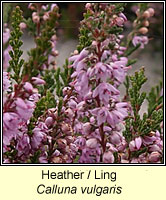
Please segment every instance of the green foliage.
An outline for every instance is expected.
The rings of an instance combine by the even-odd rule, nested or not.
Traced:
[[[138,5],[141,13],[142,12],[143,12],[148,9],[148,3],[139,3]]]
[[[36,76],[39,74],[43,75],[42,74],[43,72],[42,68],[44,64],[47,66],[48,66],[48,57],[51,52],[52,48],[50,40],[51,40],[52,36],[56,34],[55,28],[57,25],[57,20],[59,17],[58,8],[55,8],[54,10],[50,12],[49,17],[49,19],[45,21],[42,21],[42,23],[36,27],[37,25],[33,23],[31,19],[27,19],[26,23],[31,32],[34,34],[35,38],[36,47],[32,49],[28,52],[29,58],[28,62],[25,63],[24,68],[24,74],[28,74],[29,75],[29,79],[31,79],[31,77]],[[35,33],[33,32],[36,31]]]
[[[126,66],[129,66],[135,64],[137,61],[137,59],[131,59],[133,60],[128,60],[128,62]]]
[[[29,135],[33,135],[33,133],[32,132],[35,127],[35,123],[37,122],[38,118],[47,113],[48,109],[53,108],[57,107],[56,106],[56,101],[54,96],[49,90],[46,92],[46,96],[44,96],[41,98],[39,100],[36,104],[36,106],[35,110],[33,114],[33,117],[31,117],[30,122],[28,125],[28,133]]]
[[[133,47],[129,48],[128,48],[124,54],[125,57],[126,55],[126,57],[130,55],[134,52],[139,48],[141,44],[139,44]]]
[[[55,71],[54,77],[56,81],[55,85],[56,84],[55,88],[56,86],[56,94],[59,98],[60,97],[64,94],[63,93],[62,91],[65,86],[68,86],[69,82],[70,84],[71,79],[71,75],[73,70],[72,68],[68,68],[69,64],[68,60],[66,58],[66,61],[64,65],[63,66],[63,71],[59,68],[57,68],[56,73]]]
[[[84,48],[90,46],[92,42],[92,36],[89,29],[87,27],[83,26],[80,27],[79,42],[79,46],[78,44],[77,49],[79,52]],[[88,18],[88,17],[89,16],[87,12],[84,16],[85,19]]]
[[[153,111],[159,107],[159,106],[162,107],[163,101],[163,95],[161,95],[162,86],[162,82],[160,82],[160,84],[155,87],[152,87],[152,88],[147,98],[149,104],[148,109],[148,116],[150,117]]]
[[[30,159],[29,163],[39,163],[39,157],[41,153],[40,149],[39,151],[38,149],[34,154],[34,155],[30,157]]]
[[[114,10],[115,14],[118,13],[123,12],[124,11],[124,7],[128,4],[124,3],[117,3],[115,4],[116,8],[115,6],[115,12]]]
[[[56,107],[56,103],[54,95],[48,90],[46,94],[46,96],[44,96],[41,98],[40,99],[36,104],[36,108],[33,114],[35,119],[37,119],[46,112],[47,112],[47,110],[51,108],[55,108]]]
[[[156,87],[156,92],[153,87],[147,98],[149,103],[148,114],[146,113],[143,114],[143,118],[141,119],[139,112],[142,105],[146,97],[146,93],[144,92],[140,92],[142,86],[146,81],[147,79],[144,74],[144,69],[142,68],[139,72],[135,72],[135,75],[129,77],[127,76],[125,84],[126,89],[128,98],[126,100],[130,102],[133,111],[133,115],[130,111],[128,118],[125,121],[126,124],[125,129],[123,132],[123,134],[127,141],[129,142],[136,137],[140,136],[149,135],[151,131],[161,130],[160,129],[160,124],[163,120],[163,111],[160,105],[162,100],[159,96],[162,85],[160,83],[160,87]],[[142,151],[141,149],[140,154],[137,151],[138,155],[136,156],[140,155]],[[154,107],[152,106],[155,105]]]
[[[148,148],[146,147],[143,148],[137,151],[131,152],[131,158],[134,157],[135,158],[140,157],[138,156],[146,152],[147,152]]]
[[[8,23],[10,19],[10,16],[12,8],[12,4],[10,3],[3,3],[3,24],[6,23]]]
[[[9,44],[11,45],[12,49],[13,50],[9,51],[9,56],[10,54],[11,59],[9,62],[9,68],[13,70],[14,74],[10,76],[18,83],[20,83],[22,79],[21,69],[24,63],[24,60],[20,58],[23,52],[20,48],[21,47],[23,43],[20,39],[22,35],[22,33],[19,26],[22,21],[23,21],[22,12],[18,6],[17,6],[13,12],[12,15],[12,27],[13,29],[10,34]]]
[[[138,110],[139,111],[141,106],[144,101],[144,100],[146,97],[146,93],[144,92],[140,93],[140,90],[142,86],[147,80],[147,79],[144,74],[144,70],[143,68],[139,71],[141,72],[135,72],[135,76],[130,76],[130,78],[131,86],[132,86],[129,90],[130,100],[132,108],[134,112],[135,118],[136,118],[138,114]]]

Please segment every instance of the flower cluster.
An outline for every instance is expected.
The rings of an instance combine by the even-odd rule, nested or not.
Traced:
[[[162,95],[159,88],[157,94],[152,90],[147,99],[151,108],[148,109],[148,114],[144,114],[143,118],[140,117],[139,112],[141,106],[147,94],[140,92],[141,86],[146,80],[143,70],[135,73],[135,76],[128,77],[127,72],[131,67],[132,62],[128,57],[131,53],[139,47],[144,48],[144,45],[148,43],[148,37],[138,35],[146,33],[145,28],[149,26],[147,19],[154,14],[154,10],[146,8],[140,8],[134,28],[127,39],[122,35],[123,27],[127,19],[123,12],[124,3],[86,3],[86,12],[81,23],[78,49],[69,57],[64,68],[64,72],[56,68],[55,56],[57,56],[56,43],[57,38],[55,32],[56,21],[59,16],[57,4],[30,3],[28,7],[33,11],[32,16],[32,20],[27,21],[22,18],[20,8],[18,6],[14,12],[14,17],[13,30],[10,38],[10,33],[9,29],[5,29],[4,36],[4,44],[8,43],[9,37],[12,50],[10,53],[11,60],[5,61],[5,66],[8,66],[8,61],[13,71],[11,73],[3,72],[3,88],[4,94],[3,101],[3,155],[4,163],[72,163],[76,162],[83,163],[162,163],[163,142],[162,121],[163,121],[162,110]],[[20,49],[22,43],[20,40],[21,30],[28,27],[35,39],[36,47],[29,52],[29,59],[25,64],[20,58],[22,53]],[[126,87],[126,96],[122,99],[119,88],[124,83]]]
[[[80,133],[80,137],[75,141],[81,151],[81,155],[79,161],[84,163],[105,162],[114,163],[114,157],[113,153],[119,151],[118,149],[124,149],[126,144],[124,138],[120,132],[120,128],[119,124],[128,116],[128,103],[120,101],[120,92],[117,87],[124,81],[127,69],[128,69],[127,65],[128,59],[122,55],[126,49],[125,47],[120,45],[121,40],[123,37],[122,35],[118,36],[114,34],[107,34],[107,32],[93,27],[93,21],[104,21],[107,16],[99,17],[110,8],[109,13],[110,15],[115,12],[116,7],[101,4],[99,9],[95,9],[90,3],[85,7],[93,13],[88,22],[88,26],[92,29],[95,29],[91,46],[82,50],[80,53],[69,58],[69,61],[73,62],[72,65],[74,72],[72,75],[73,81],[70,85],[74,88],[74,93],[77,98],[76,99],[72,96],[70,97],[69,106],[72,110],[71,104],[75,104],[75,115],[74,131]],[[122,27],[124,22],[127,20],[126,16],[121,12],[115,16],[113,21],[108,22],[109,26],[113,27]],[[100,40],[101,34],[105,34],[105,38],[101,41]],[[81,110],[76,109],[81,104]],[[112,44],[113,44],[113,48],[107,48]],[[108,24],[104,24],[105,28]]]

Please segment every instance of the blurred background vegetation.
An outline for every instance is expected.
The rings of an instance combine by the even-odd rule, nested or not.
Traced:
[[[58,34],[59,35],[68,39],[73,39],[77,38],[78,34],[80,20],[82,20],[83,16],[84,9],[85,3],[65,3],[57,3],[60,9],[61,17],[59,21],[59,25]],[[151,48],[155,51],[159,51],[163,52],[163,22],[164,18],[163,13],[163,3],[149,3],[149,6],[155,9],[155,16],[151,18],[150,23],[150,27],[148,35],[151,40],[151,45],[148,47]],[[22,3],[16,2],[18,3],[3,3],[3,22],[8,24],[10,28],[11,13],[13,9],[18,4],[23,11],[23,15],[26,19],[30,17],[31,17],[32,12],[29,8],[28,10],[28,4],[30,3]],[[130,31],[132,28],[132,24],[129,22],[134,20],[135,18],[135,12],[137,8],[137,3],[127,3],[127,5],[125,8],[125,12],[124,12],[127,16],[129,21],[126,25],[126,30]]]

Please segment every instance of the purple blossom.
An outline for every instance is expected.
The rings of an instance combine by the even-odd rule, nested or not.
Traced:
[[[8,41],[10,37],[10,29],[9,28],[5,28],[3,34],[3,44],[6,44]]]
[[[104,81],[106,81],[107,78],[111,77],[111,73],[112,69],[111,66],[105,64],[101,62],[99,62],[92,68],[88,68],[87,75],[91,78],[94,76],[98,79],[96,80],[100,79]]]
[[[114,156],[112,152],[108,151],[109,152],[105,152],[103,155],[103,162],[106,163],[114,163]]]
[[[28,135],[26,134],[25,134],[19,138],[18,141],[16,148],[18,151],[18,156],[25,155],[27,156],[30,152],[31,147],[30,144],[30,139]]]
[[[105,82],[101,83],[97,86],[93,92],[93,98],[94,98],[98,96],[99,96],[99,99],[106,105],[108,104],[110,99],[112,98],[116,100],[117,100],[118,97],[120,93],[119,90],[118,91],[115,87],[108,83],[103,83]]]
[[[146,36],[134,36],[133,40],[132,41],[133,45],[136,46],[139,44],[141,44],[140,48],[144,48],[144,45],[148,44],[148,37]]]
[[[16,109],[18,114],[22,119],[26,120],[30,119],[30,118],[32,115],[34,108],[34,103],[30,101],[21,99],[22,98],[17,98],[16,103],[15,101],[16,107]]]
[[[85,49],[84,49],[79,53],[81,54],[75,55],[69,58],[69,62],[75,61],[74,62],[72,65],[74,68],[77,68],[78,63],[88,56],[89,52]]]
[[[43,131],[42,132],[40,128],[37,127],[33,129],[33,131],[32,144],[31,142],[33,149],[35,149],[39,148],[39,147],[42,143],[42,141],[46,140],[46,135]]]
[[[9,79],[9,73],[5,72],[3,72],[3,91],[10,92],[8,91],[12,91],[8,88],[11,86],[11,81]]]
[[[18,129],[20,121],[19,117],[16,113],[10,112],[5,112],[3,115],[3,142],[5,145],[9,145],[12,138],[15,138],[18,133]]]
[[[32,79],[31,79],[33,84],[37,85],[41,85],[45,84],[45,81],[37,77],[32,77]]]

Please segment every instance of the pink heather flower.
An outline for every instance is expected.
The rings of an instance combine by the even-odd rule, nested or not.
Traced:
[[[159,161],[161,157],[161,154],[158,152],[152,152],[149,156],[149,160],[151,163],[155,163]]]
[[[57,9],[57,4],[54,3],[51,5],[51,9],[49,10],[53,11],[56,7]]]
[[[30,101],[21,99],[22,98],[17,98],[16,102],[15,100],[16,108],[17,112],[20,117],[25,120],[31,119],[30,118],[32,115],[34,108],[34,103]]]
[[[135,144],[137,149],[139,150],[142,144],[142,138],[141,137],[137,137],[136,139],[135,137]]]
[[[15,113],[11,112],[7,112],[3,114],[3,134],[4,132],[3,137],[3,142],[5,145],[9,145],[12,138],[15,138],[18,132],[18,128],[20,120],[19,121],[19,116]]]
[[[20,138],[19,139],[19,140],[17,144],[16,148],[18,151],[18,156],[19,156],[23,155],[21,154],[28,155],[31,148],[30,143],[30,139],[28,135],[26,134],[25,134]]]
[[[124,22],[124,19],[121,17],[117,17],[116,20],[116,24],[119,26],[123,26]]]
[[[32,19],[34,23],[39,23],[40,19],[41,18],[37,15],[34,15],[33,17],[32,15]]]
[[[75,61],[74,62],[72,65],[75,69],[76,68],[79,62],[84,59],[84,58],[88,56],[89,52],[87,50],[83,49],[80,53],[81,54],[75,55],[69,58],[69,62]]]
[[[22,31],[24,29],[28,26],[23,22],[21,22],[19,26]]]
[[[119,16],[120,17],[124,19],[124,21],[127,21],[127,17],[122,13],[120,13]]]
[[[111,112],[107,109],[109,108],[103,107],[99,108],[96,108],[90,111],[93,115],[97,116],[97,120],[98,126],[99,126],[104,123],[106,122],[113,127],[115,127],[116,124],[119,123],[120,120],[117,115],[116,117],[116,113],[113,113],[113,111]]]
[[[154,145],[149,146],[149,152],[153,152],[156,151],[161,153],[162,151],[161,147],[160,147],[156,144],[152,144]]]
[[[41,156],[39,158],[39,162],[42,163],[48,163],[48,159],[46,155]]]
[[[70,108],[68,108],[65,112],[66,116],[69,118],[73,118],[74,117],[74,113],[72,109]]]
[[[46,135],[43,131],[42,132],[40,128],[37,127],[33,129],[32,145],[32,146],[35,150],[36,149],[42,144],[42,141],[46,140]]]
[[[45,12],[47,13],[44,13],[43,18],[44,22],[45,21],[49,19],[49,12]]]
[[[126,117],[126,115],[123,115],[125,114],[121,112],[116,110],[109,111],[108,108],[104,107],[100,108],[96,108],[90,111],[93,115],[97,116],[97,121],[99,126],[103,123],[107,122],[107,123],[113,127],[115,127],[115,125],[121,121],[124,117]],[[121,111],[123,110],[122,108]]]
[[[136,151],[140,149],[142,144],[142,138],[140,137],[136,138],[134,139],[136,140],[132,140],[129,144],[130,151]]]
[[[76,83],[75,83],[74,87],[76,91],[78,91],[81,96],[84,97],[89,91],[88,81],[89,81],[87,74],[85,71],[81,70],[77,77]]]
[[[48,8],[48,5],[42,5],[42,9],[45,10],[49,9]]]
[[[102,62],[106,60],[110,57],[111,54],[109,50],[104,50],[104,51],[101,58]]]
[[[139,44],[141,44],[140,48],[144,48],[144,45],[148,44],[148,37],[146,36],[134,36],[133,40],[132,41],[133,45],[136,46]]]
[[[156,139],[156,137],[154,136],[144,136],[143,139],[143,144],[146,146],[152,144],[153,144],[153,143]]]
[[[118,97],[120,93],[119,90],[118,91],[115,87],[108,83],[103,83],[105,82],[101,83],[97,86],[93,92],[93,98],[94,98],[98,96],[99,96],[99,98],[106,106],[109,102],[110,98],[117,99],[117,97]]]
[[[103,162],[106,163],[114,163],[114,156],[112,152],[108,151],[109,152],[105,152],[103,155]]]
[[[91,3],[86,3],[85,7],[87,10],[91,8]]]
[[[85,134],[89,134],[91,130],[91,126],[92,127],[90,123],[89,122],[85,122],[87,123],[84,123],[82,128],[83,130],[84,135]]]
[[[45,84],[45,81],[41,79],[36,77],[32,77],[32,79],[31,79],[33,84],[37,85],[41,85]]]
[[[9,79],[9,73],[5,72],[3,72],[3,91],[8,91],[6,92],[11,91],[9,88],[11,85],[11,81]]]
[[[130,151],[136,151],[136,147],[135,142],[133,139],[129,144]]]
[[[47,117],[45,121],[46,126],[50,127],[51,126],[53,125],[54,121],[52,117]]]
[[[24,86],[23,86],[26,92],[27,91],[28,93],[32,93],[33,91],[33,87],[31,83],[27,82],[25,82]]]
[[[115,145],[117,145],[122,142],[123,139],[121,134],[119,132],[113,131],[113,132],[110,137],[110,142]]]
[[[114,77],[118,82],[117,84],[119,85],[119,83],[121,83],[125,80],[126,72],[128,69],[128,67],[126,67],[128,60],[127,58],[123,57],[121,57],[120,60],[118,60],[111,64],[113,71],[112,69],[112,73]]]
[[[90,78],[94,76],[96,76],[97,79],[102,79],[100,80],[106,81],[107,78],[111,76],[111,72],[112,68],[108,65],[101,63],[103,62],[99,62],[92,68],[88,68],[87,74]]]
[[[9,53],[10,49],[11,51],[11,46],[10,45],[4,50],[3,55],[3,68],[6,69],[9,65],[9,60],[11,59]]]
[[[77,147],[82,148],[84,147],[86,143],[86,139],[84,137],[78,136],[74,143],[75,143]]]
[[[86,141],[86,146],[89,148],[96,148],[98,144],[98,142],[96,138],[91,138]]]
[[[5,28],[3,34],[3,44],[6,44],[8,41],[10,37],[10,29],[9,28]]]

